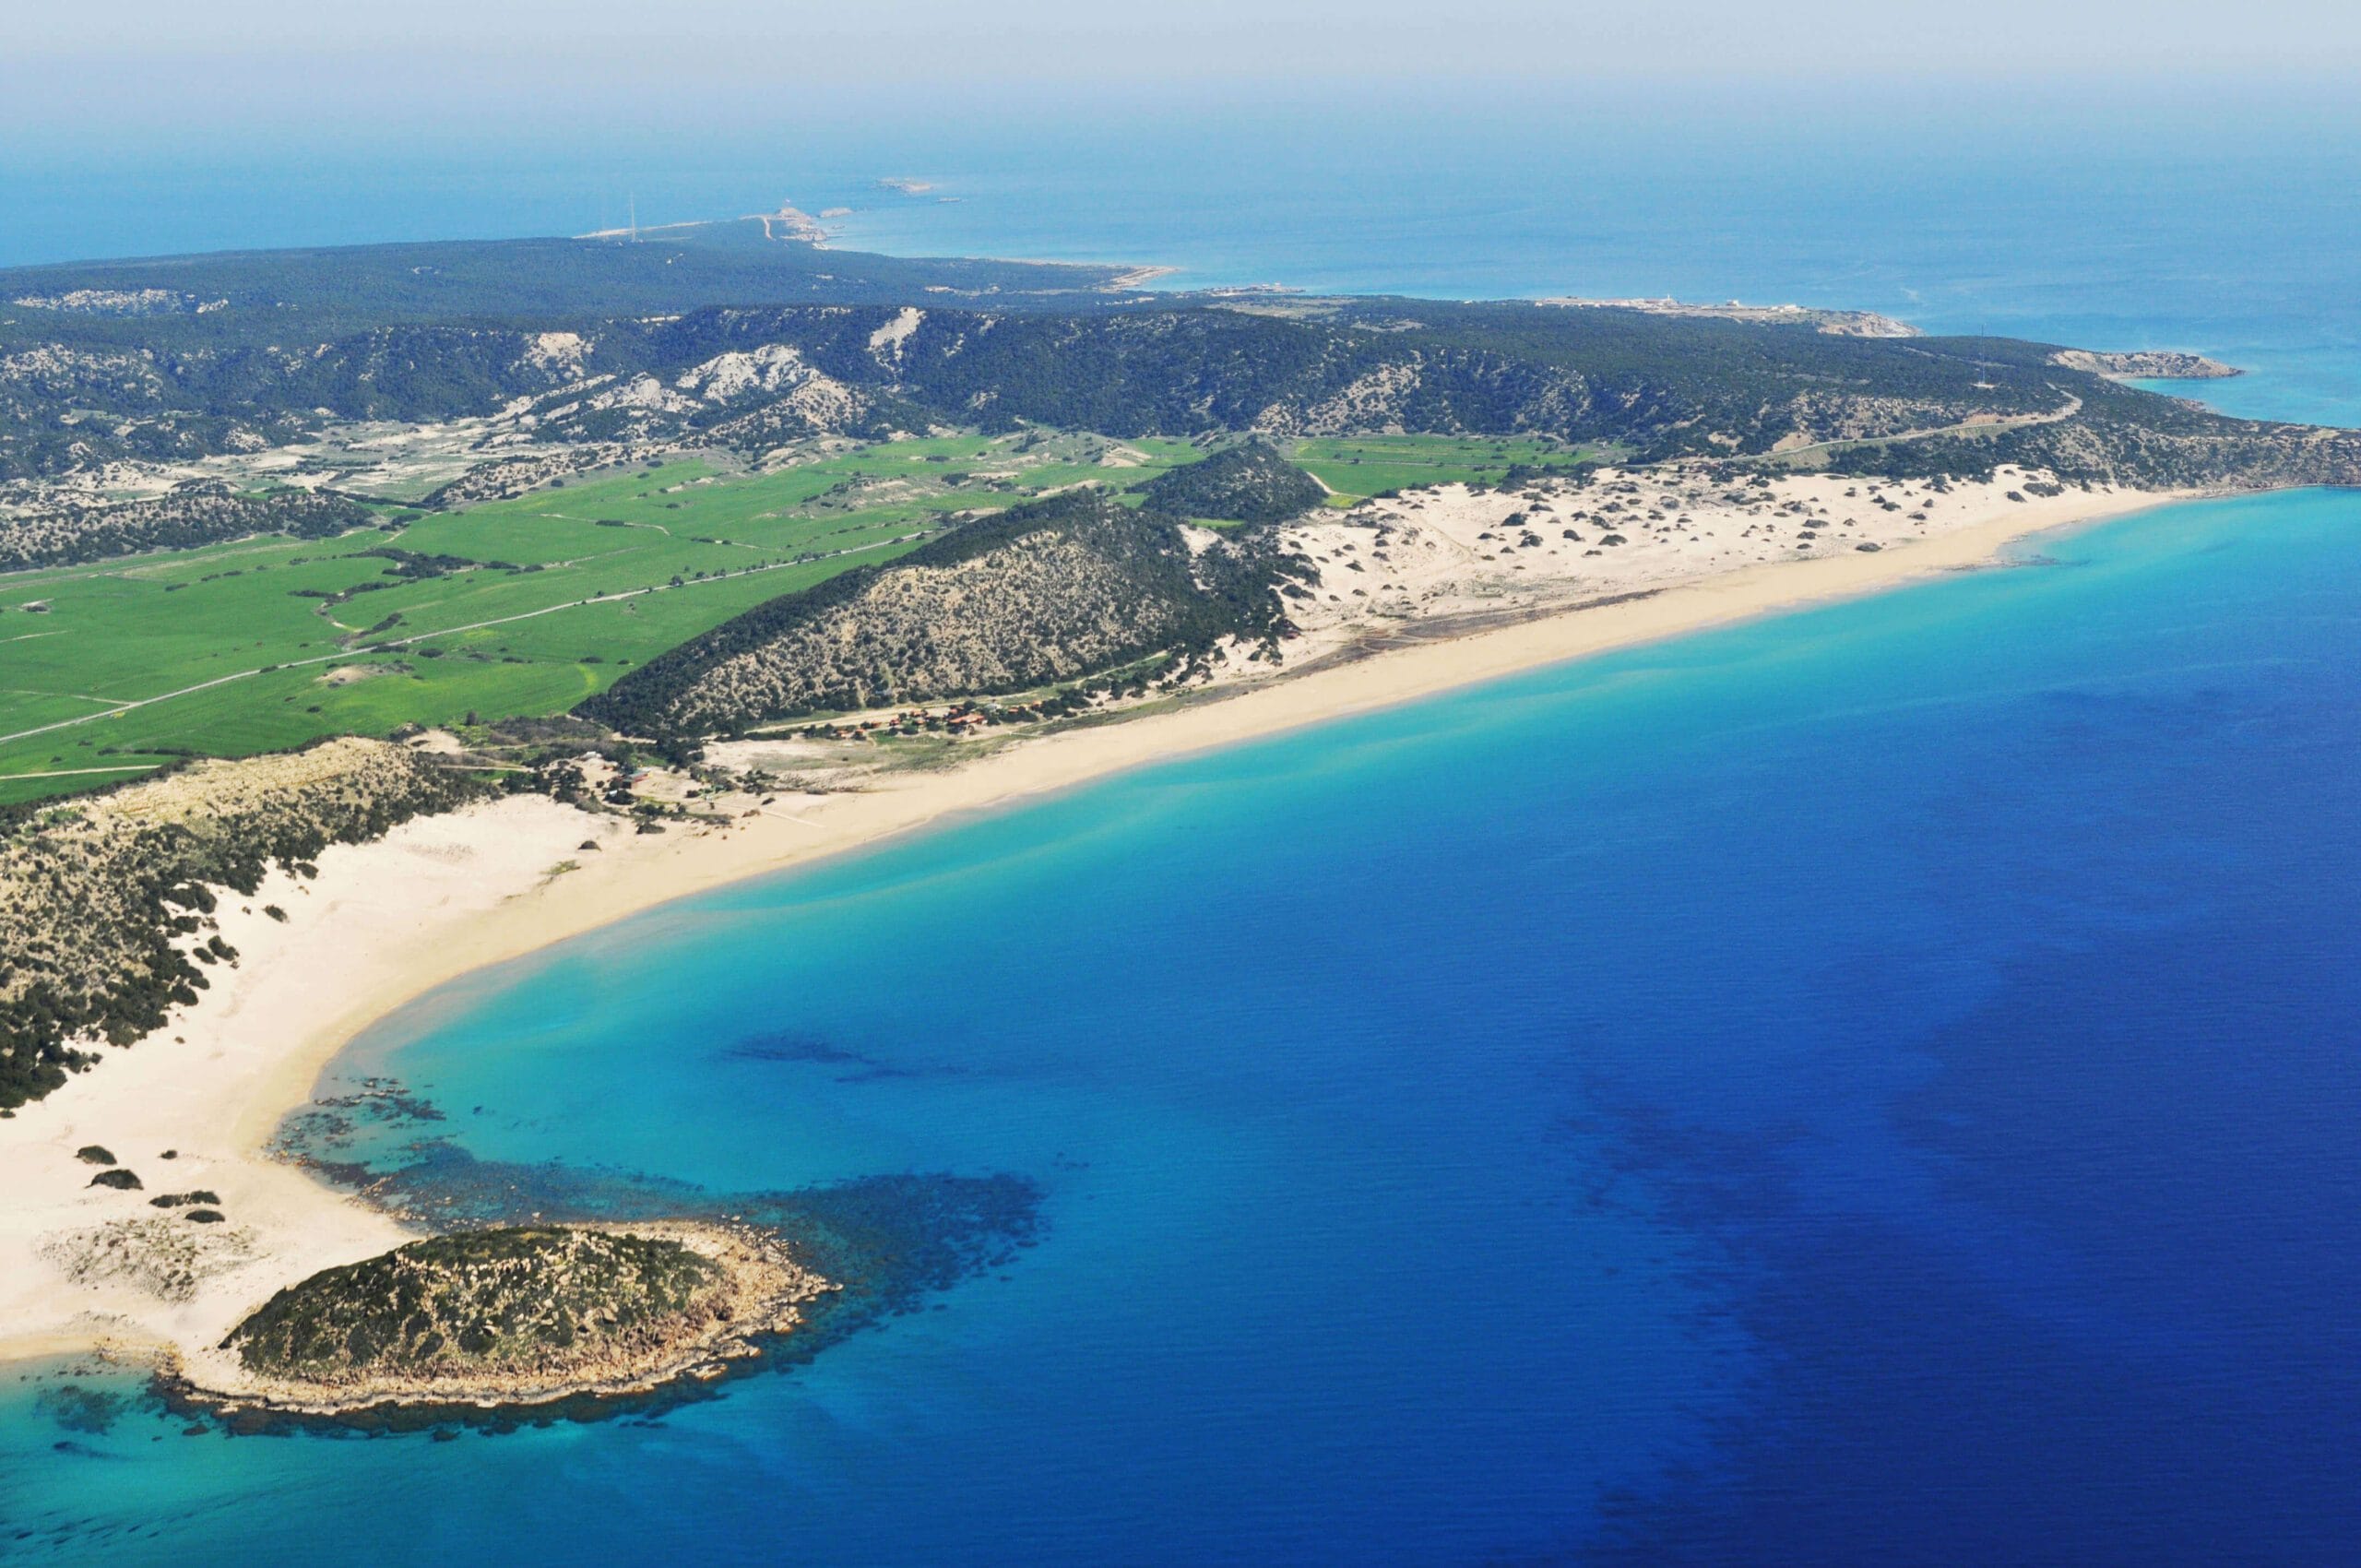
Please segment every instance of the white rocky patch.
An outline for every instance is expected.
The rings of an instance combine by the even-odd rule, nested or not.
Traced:
[[[245,1227],[193,1227],[172,1217],[116,1219],[89,1229],[49,1233],[36,1239],[34,1253],[77,1285],[95,1288],[114,1283],[160,1301],[181,1303],[192,1301],[206,1280],[243,1265],[255,1255],[255,1233]]]
[[[676,378],[674,386],[708,402],[730,402],[752,393],[775,394],[795,387],[815,374],[796,348],[783,344],[766,344],[752,350],[730,351],[693,367]]]
[[[1291,665],[1405,620],[1525,613],[1649,590],[1764,564],[1892,548],[2018,510],[2025,494],[2051,494],[2052,476],[2003,468],[1990,482],[1890,481],[1799,473],[1754,483],[1750,478],[1714,480],[1703,466],[1596,472],[1587,483],[1551,478],[1513,492],[1450,485],[1405,493],[1286,527],[1282,541],[1317,572],[1288,602],[1288,614],[1307,636],[1288,651]]]
[[[756,418],[778,414],[821,431],[840,428],[866,406],[860,392],[813,367],[791,346],[771,343],[751,350],[731,351],[698,364],[675,378],[674,388],[709,404],[728,404],[757,397],[768,400]]]
[[[148,353],[132,351],[92,351],[44,344],[0,358],[0,385],[22,386],[53,396],[102,385],[110,391],[157,394],[164,386]]]
[[[565,331],[541,332],[531,339],[523,357],[524,363],[553,376],[572,378],[581,377],[591,345],[578,334]]]
[[[868,346],[871,353],[882,366],[897,367],[901,362],[905,342],[918,330],[924,318],[924,313],[917,308],[906,306],[890,321],[874,330],[868,339]]]
[[[599,393],[585,400],[585,406],[596,410],[625,408],[655,412],[684,414],[695,411],[698,403],[667,387],[653,374],[643,374],[623,385]]]
[[[57,294],[20,296],[10,302],[17,306],[71,314],[131,316],[167,314],[206,314],[227,307],[227,300],[204,301],[194,295],[162,289],[125,290],[79,289]]]

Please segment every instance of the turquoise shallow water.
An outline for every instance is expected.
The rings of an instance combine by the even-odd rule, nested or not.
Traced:
[[[186,1436],[121,1382],[55,1367],[0,1384],[0,1558],[42,1562],[798,1561],[818,1563],[2346,1562],[2361,1532],[2349,1461],[2361,1438],[2356,860],[2361,826],[2361,500],[2314,493],[2174,507],[2040,545],[2023,565],[1622,654],[1133,776],[822,869],[682,904],[447,990],[382,1023],[340,1063],[326,1095],[392,1077],[432,1106],[378,1098],[305,1136],[454,1206],[718,1207],[815,1227],[907,1311],[842,1330],[815,1359],[657,1417],[435,1441]],[[1753,169],[1791,174],[1758,201],[1723,166],[1655,164],[1657,193],[1606,233],[1582,201],[1548,200],[1467,267],[1490,278],[1617,255],[1611,285],[1893,306],[1889,282],[2010,331],[2239,353],[2259,374],[2203,392],[2241,410],[2356,419],[2350,255],[2334,216],[2249,144],[2203,163],[2099,146],[2034,169],[2003,144],[1920,188],[1875,150],[1841,168],[1748,143]],[[1316,245],[1275,200],[1240,215],[1236,274],[1278,276],[1326,255],[1417,281],[1447,251],[1393,185],[1335,173]],[[1109,201],[1182,166],[1078,148],[1069,162],[1000,173],[1027,212],[1062,186],[1080,248],[1159,205]],[[927,218],[1019,250],[983,190]],[[1460,161],[1468,202],[1511,188],[1514,147]],[[1551,161],[1521,142],[1530,185],[1565,193],[1597,160]],[[1209,231],[1178,196],[1168,252]],[[65,1385],[125,1396],[120,1412],[60,1398]],[[2353,143],[2323,137],[2305,168],[2335,170]]]
[[[2360,507],[2320,493],[2175,508],[2052,543],[2040,563],[1633,652],[1129,778],[808,873],[690,902],[480,979],[388,1019],[341,1064],[346,1084],[392,1072],[448,1118],[363,1128],[356,1148],[389,1168],[439,1138],[482,1160],[673,1177],[722,1197],[888,1173],[1018,1174],[1039,1187],[1039,1242],[795,1368],[658,1420],[431,1442],[194,1438],[136,1409],[102,1432],[67,1433],[19,1387],[0,1420],[0,1505],[29,1560],[244,1562],[258,1509],[284,1561],[613,1560],[658,1551],[727,1562],[1499,1562],[1627,1550],[1655,1562],[1954,1561],[1964,1540],[2003,1561],[2340,1561],[2356,1519],[2345,1464],[2361,1430],[2355,1264],[2354,778]]]

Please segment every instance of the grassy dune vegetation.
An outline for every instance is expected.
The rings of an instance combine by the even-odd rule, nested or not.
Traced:
[[[1292,459],[1330,488],[1332,505],[1344,505],[1395,490],[1455,482],[1498,483],[1513,466],[1570,465],[1588,457],[1605,461],[1608,454],[1547,439],[1498,438],[1409,434],[1303,438],[1293,444]]]
[[[120,781],[186,753],[239,757],[337,733],[382,734],[401,724],[563,712],[639,663],[770,599],[915,548],[956,510],[1007,505],[1048,489],[1095,479],[1124,483],[1198,456],[1186,443],[1030,435],[903,441],[860,447],[763,475],[722,472],[699,460],[674,462],[445,515],[386,509],[386,527],[320,542],[265,539],[0,577],[0,802],[30,800]]]

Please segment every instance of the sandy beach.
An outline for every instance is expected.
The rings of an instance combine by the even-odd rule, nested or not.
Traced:
[[[314,1271],[385,1251],[410,1238],[396,1222],[268,1157],[268,1139],[340,1048],[376,1018],[442,983],[668,901],[1135,767],[1371,710],[1573,659],[1985,565],[2016,540],[2179,499],[2168,493],[2069,492],[1986,509],[1927,538],[1809,558],[1703,566],[1703,575],[1651,581],[1643,595],[1587,608],[1536,609],[1516,624],[1346,658],[1336,647],[1318,666],[1136,717],[1010,743],[951,770],[889,774],[862,792],[782,797],[720,827],[638,836],[623,820],[520,796],[404,825],[378,842],[325,850],[310,882],[278,872],[255,897],[224,898],[221,932],[242,961],[163,1030],[104,1061],[0,1125],[0,1359],[96,1348],[139,1352],[211,1345],[277,1289]],[[217,1194],[225,1223],[193,1227],[148,1199],[193,1190]],[[99,1145],[142,1182],[139,1192],[96,1187],[77,1149]]]

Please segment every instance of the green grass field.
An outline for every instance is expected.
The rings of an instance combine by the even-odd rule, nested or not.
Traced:
[[[697,460],[609,477],[323,542],[269,539],[0,577],[0,803],[36,799],[122,781],[183,753],[235,756],[281,749],[334,733],[382,734],[399,725],[563,712],[638,663],[767,600],[914,548],[955,510],[1011,505],[1042,490],[1094,479],[1121,486],[1200,455],[1183,442],[1106,443],[1091,437],[954,437],[870,445],[765,475],[724,474]],[[403,577],[386,548],[467,563],[435,576]],[[1112,445],[1121,468],[1097,460]]]
[[[1290,456],[1332,490],[1332,504],[1345,505],[1395,490],[1455,482],[1496,483],[1513,465],[1570,464],[1589,457],[1605,461],[1606,454],[1549,440],[1412,435],[1299,439]]]

